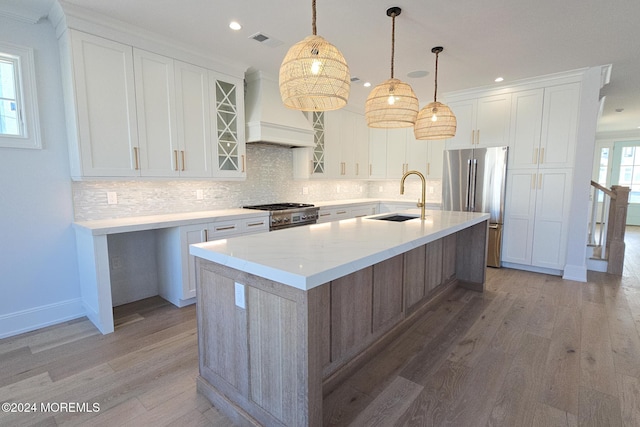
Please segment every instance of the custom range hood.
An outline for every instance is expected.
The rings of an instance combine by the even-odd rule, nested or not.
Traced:
[[[292,147],[315,147],[313,126],[302,111],[288,109],[283,105],[280,95],[277,79],[266,75],[261,71],[246,73],[245,111],[246,121],[246,143],[262,143],[277,144]]]

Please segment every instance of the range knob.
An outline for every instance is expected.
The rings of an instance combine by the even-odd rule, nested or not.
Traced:
[[[274,218],[271,219],[271,224],[274,224],[274,226],[277,222],[278,221]]]
[[[284,220],[284,222],[289,222],[290,220],[290,218],[289,217],[285,217]]]
[[[304,220],[308,219],[307,218],[307,216],[306,215],[302,215],[301,219]]]

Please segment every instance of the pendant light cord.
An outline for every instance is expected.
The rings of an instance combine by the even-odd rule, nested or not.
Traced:
[[[312,0],[312,32],[314,36],[317,35],[316,20],[316,0]]]
[[[434,98],[434,102],[436,102],[437,92],[437,84],[438,78],[437,80],[438,72],[438,58],[439,52],[436,52],[435,74],[435,81]]]
[[[392,13],[391,15],[392,19],[392,36],[391,57],[391,79],[395,78],[394,77],[394,61],[395,41],[395,21],[396,13]]]

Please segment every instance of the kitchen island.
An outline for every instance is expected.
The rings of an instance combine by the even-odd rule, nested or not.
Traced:
[[[268,233],[192,245],[189,252],[197,257],[198,273],[196,286],[199,344],[199,367],[198,390],[239,425],[322,426],[322,397],[386,346],[419,316],[449,293],[457,285],[480,291],[484,289],[486,261],[488,214],[457,212],[427,211],[426,221],[416,218],[401,222],[378,220],[381,215],[299,227]],[[416,216],[417,210],[402,213]]]

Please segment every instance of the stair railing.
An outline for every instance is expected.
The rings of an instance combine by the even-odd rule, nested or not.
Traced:
[[[608,261],[607,272],[613,274],[621,275],[623,269],[625,248],[624,235],[626,225],[628,201],[630,188],[614,185],[609,189],[591,180],[592,192],[592,202],[591,219],[589,227],[588,244],[594,246],[594,256]],[[601,226],[596,230],[597,224]]]

